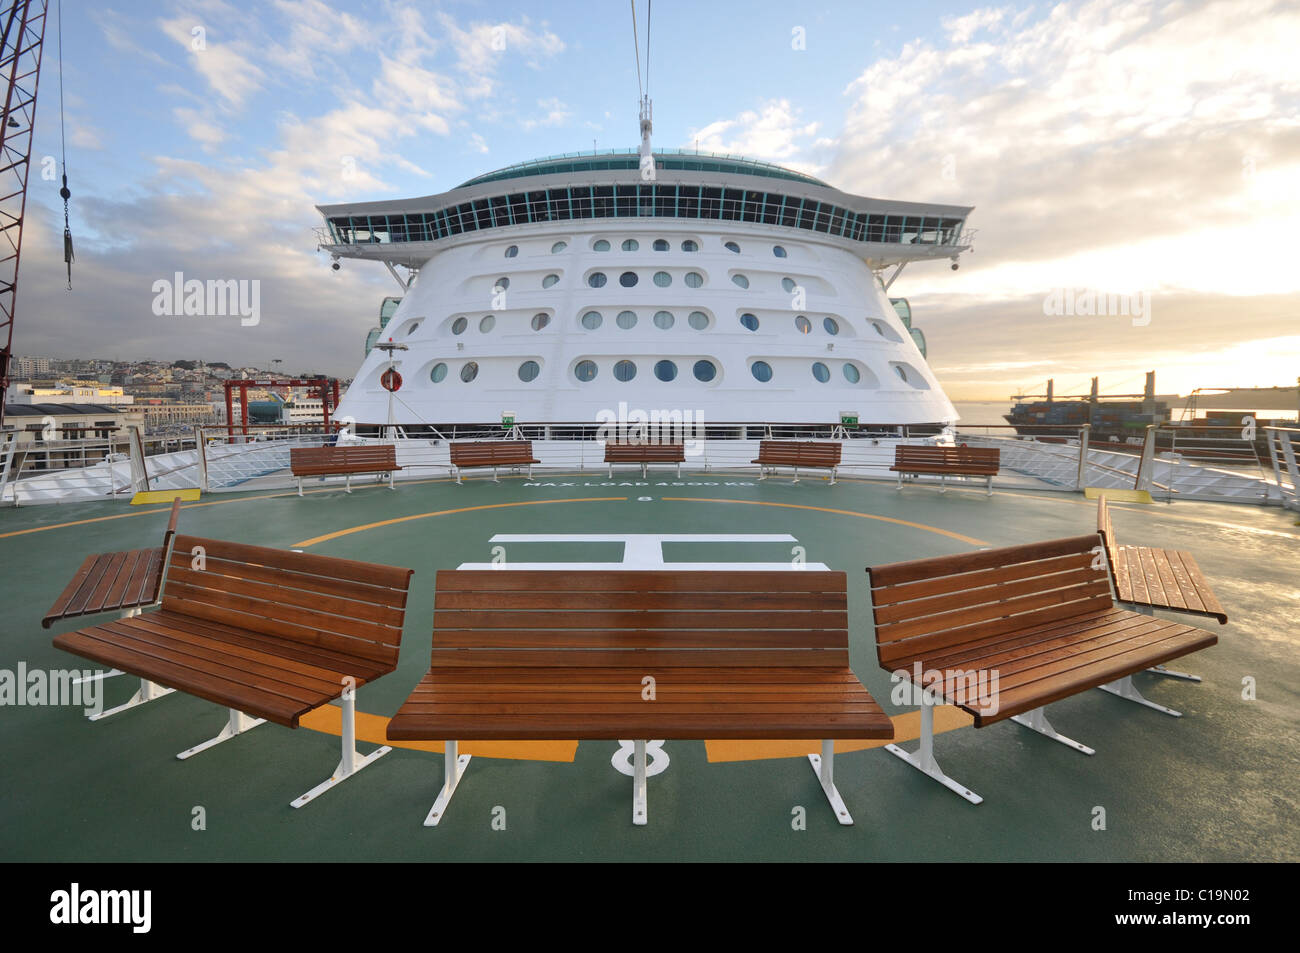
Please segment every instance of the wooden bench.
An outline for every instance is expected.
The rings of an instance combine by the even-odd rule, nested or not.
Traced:
[[[509,467],[528,466],[528,475],[531,480],[533,465],[541,462],[533,457],[532,442],[528,440],[504,440],[500,441],[466,441],[449,443],[451,462],[456,474],[457,484],[462,483],[461,470],[466,469],[492,467],[494,483],[499,481],[497,474],[498,467],[505,466]]]
[[[848,666],[846,574],[826,571],[746,572],[440,570],[437,579],[431,669],[388,725],[388,740],[445,740],[444,785],[424,825],[438,824],[470,758],[458,753],[457,741],[489,739],[822,739],[821,755],[808,755],[841,825],[853,823],[833,784],[833,738],[893,738],[892,724]],[[645,740],[634,741],[633,824],[647,823]]]
[[[1106,497],[1102,496],[1098,498],[1097,525],[1106,552],[1107,564],[1117,601],[1134,606],[1137,611],[1151,614],[1157,608],[1218,619],[1219,624],[1227,624],[1227,615],[1190,552],[1119,544],[1115,536]],[[1155,673],[1200,682],[1201,676],[1170,670],[1161,665],[1150,669]]]
[[[841,460],[842,444],[810,441],[761,440],[758,458],[750,462],[759,465],[764,472],[760,479],[765,479],[767,468],[775,472],[777,466],[794,467],[794,483],[798,483],[798,471],[800,467],[807,469],[829,469],[831,473],[830,484],[834,485],[836,472]]]
[[[87,556],[76,573],[42,619],[42,626],[48,629],[55,621],[110,611],[120,611],[124,617],[136,615],[142,608],[158,601],[164,574],[166,556],[177,527],[180,504],[179,498],[173,502],[161,547]]]
[[[609,477],[613,477],[613,468],[615,464],[637,464],[641,466],[643,478],[647,476],[648,465],[652,463],[676,464],[677,477],[681,476],[681,465],[685,460],[684,443],[626,443],[606,442],[604,453],[604,460],[608,465]]]
[[[1179,713],[1147,701],[1132,687],[1131,674],[1216,644],[1217,637],[1204,630],[1122,609],[1114,604],[1097,534],[1083,536],[868,568],[880,667],[909,682],[921,696],[922,731],[919,750],[913,754],[891,744],[888,750],[975,804],[982,799],[941,772],[933,756],[933,705],[948,699],[974,716],[976,729],[1008,718],[1085,753],[1093,750],[1056,733],[1043,714],[1044,705],[1107,684],[1120,696],[1175,716]]]
[[[345,488],[350,494],[350,477],[354,474],[374,473],[378,476],[386,475],[391,489],[395,489],[394,482],[395,471],[403,469],[396,463],[396,447],[391,445],[376,445],[301,447],[290,448],[291,472],[298,480],[298,493],[302,497],[302,477],[307,476],[318,476],[322,477],[342,475],[346,477]]]
[[[946,492],[946,475],[985,476],[987,493],[991,496],[991,480],[1000,470],[1000,450],[996,448],[933,446],[900,444],[895,447],[895,461],[890,470],[898,473],[898,489],[902,487],[904,474],[917,475],[941,475],[941,492]]]
[[[155,682],[230,708],[227,725],[217,736],[178,755],[183,760],[268,720],[294,729],[303,715],[337,698],[342,709],[342,758],[333,776],[291,803],[298,808],[391,750],[385,746],[363,757],[355,748],[354,696],[356,687],[392,671],[397,663],[411,570],[191,536],[177,536],[170,557],[160,610],[56,636],[54,646],[141,677],[141,690],[133,700],[105,715],[151,701]]]

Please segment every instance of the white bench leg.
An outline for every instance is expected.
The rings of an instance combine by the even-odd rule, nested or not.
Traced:
[[[350,484],[350,473],[345,473],[345,491],[350,494],[351,493]]]
[[[239,710],[230,708],[227,725],[214,737],[198,745],[179,753],[176,757],[180,760],[185,760],[216,745],[232,738],[264,723],[266,719],[254,719]]]
[[[835,485],[836,479],[836,468],[832,467],[831,470],[831,474],[830,485]]]
[[[71,684],[75,686],[114,677],[125,674],[122,670],[113,669],[105,671],[96,671],[89,675],[80,677],[73,679]]]
[[[647,805],[646,740],[638,740],[634,742],[633,771],[633,825],[645,826],[648,820]]]
[[[458,754],[458,742],[454,740],[444,741],[444,784],[424,822],[424,826],[431,827],[438,825],[447,807],[472,756]]]
[[[992,476],[988,475],[986,478],[986,494],[991,497],[992,493],[992,489],[991,484]]]
[[[337,702],[342,710],[341,739],[342,757],[332,776],[291,802],[291,807],[300,808],[326,791],[350,777],[392,750],[389,746],[381,746],[363,757],[355,748],[355,689],[344,692]]]
[[[822,741],[822,754],[809,754],[808,758],[840,825],[852,825],[853,821],[833,781],[834,741],[829,739]]]
[[[172,693],[174,689],[164,687],[141,677],[139,688],[130,700],[116,707],[87,716],[89,721],[97,721],[160,698]]]
[[[298,494],[301,498],[303,495],[302,484],[302,480],[301,476],[297,477],[298,490]]]
[[[798,467],[797,464],[794,468],[794,473],[793,477],[792,484],[796,484],[799,482],[798,473]]]
[[[462,484],[461,468],[457,467],[454,467],[454,471],[456,479],[457,485]]]
[[[1181,712],[1146,699],[1133,684],[1131,675],[1099,687],[1102,690],[1169,715],[1173,717],[1181,717]]]
[[[921,709],[921,735],[918,750],[914,753],[908,752],[894,744],[886,745],[885,749],[973,804],[981,803],[983,798],[949,777],[940,769],[933,754],[933,705],[923,701]]]
[[[1046,718],[1044,707],[1040,706],[1024,714],[1012,716],[1011,720],[1021,725],[1090,756],[1096,753],[1093,749],[1056,732]]]
[[[1149,673],[1195,682],[1202,682],[1202,677],[1198,675],[1168,669],[1162,664],[1145,669]]]

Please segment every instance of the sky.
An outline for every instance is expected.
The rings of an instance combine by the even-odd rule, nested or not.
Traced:
[[[973,205],[974,247],[954,273],[946,261],[908,265],[890,292],[909,298],[939,380],[954,400],[1000,400],[1056,379],[1057,393],[1076,393],[1099,374],[1103,394],[1140,390],[1144,371],[1155,370],[1161,394],[1201,387],[1292,385],[1300,373],[1300,273],[1291,244],[1300,216],[1300,2],[1107,0],[1050,4],[699,2],[660,0],[651,11],[648,66],[657,146],[737,153],[807,171],[848,192],[889,199]],[[397,289],[381,264],[346,260],[337,273],[316,246],[317,204],[434,195],[490,169],[553,153],[636,146],[638,82],[629,5],[619,3],[373,2],[270,0],[93,3],[62,0],[63,114],[76,262],[67,291],[61,240],[58,0],[51,0],[34,139],[14,341],[16,355],[209,360],[351,377],[382,298]],[[154,283],[178,272],[188,279],[259,280],[261,319],[156,315]],[[1148,302],[1143,319],[1055,306],[1088,292]],[[637,1],[643,56],[646,3]]]

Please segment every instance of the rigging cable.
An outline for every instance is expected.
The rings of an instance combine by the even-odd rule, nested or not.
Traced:
[[[645,72],[645,95],[648,97],[650,93],[650,43],[652,0],[647,0],[647,16],[646,21],[647,45],[647,54]]]
[[[634,38],[634,49],[636,60],[637,75],[639,96],[644,97],[644,91],[642,86],[641,69],[639,54],[639,41],[637,35],[635,8],[635,0],[630,0],[631,11],[632,15],[632,23]]]
[[[74,260],[73,245],[69,220],[69,201],[71,193],[68,187],[66,152],[66,138],[64,108],[63,61],[62,42],[62,17],[61,0],[58,0],[58,51],[60,95],[59,93],[62,176],[62,186],[59,193],[63,200],[65,221],[64,236],[64,254],[67,271],[67,289],[71,291],[71,267]]]

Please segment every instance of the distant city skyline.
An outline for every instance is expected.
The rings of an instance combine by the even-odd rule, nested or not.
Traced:
[[[908,298],[929,342],[931,366],[954,401],[1000,400],[1054,378],[1061,393],[1100,375],[1103,393],[1140,390],[1142,374],[1154,368],[1161,393],[1186,393],[1196,387],[1293,385],[1300,370],[1300,277],[1285,239],[1300,216],[1300,93],[1291,45],[1300,28],[1297,5],[1261,0],[1183,5],[1091,0],[1043,7],[926,2],[887,9],[843,2],[812,10],[778,3],[655,5],[651,73],[656,145],[743,154],[815,174],[840,189],[883,198],[974,205],[975,247],[955,273],[944,263],[910,265],[890,292]],[[72,292],[64,290],[59,182],[41,174],[60,153],[55,8],[50,8],[19,286],[14,354],[60,358],[96,351],[125,361],[161,353],[269,368],[272,358],[346,379],[356,371],[382,298],[397,289],[382,267],[347,261],[338,273],[315,248],[316,204],[436,194],[482,172],[545,154],[635,145],[637,85],[627,7],[562,2],[539,9],[525,4],[181,1],[65,9],[63,69],[75,262]],[[260,319],[169,317],[152,309],[156,281],[185,278],[259,283]],[[1068,292],[1150,296],[1146,320],[1058,307]]]

